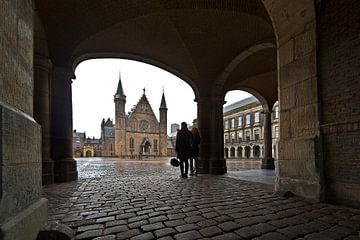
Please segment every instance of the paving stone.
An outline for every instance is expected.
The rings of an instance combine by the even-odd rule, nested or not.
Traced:
[[[188,223],[195,223],[200,221],[205,220],[205,218],[201,216],[190,216],[192,217],[187,217],[183,219]]]
[[[211,226],[211,227],[204,228],[199,230],[200,234],[206,237],[210,237],[221,234],[223,233],[221,229],[215,226]]]
[[[210,219],[207,219],[202,221],[197,222],[197,226],[198,225],[203,228],[203,227],[207,227],[216,225],[219,223],[214,220]]]
[[[165,215],[162,215],[154,217],[148,219],[150,223],[160,222],[167,221],[168,219]]]
[[[116,240],[116,236],[114,235],[106,235],[108,236],[103,236],[94,238],[93,240]]]
[[[229,222],[224,222],[217,225],[220,228],[225,232],[229,232],[239,228],[241,227],[238,223],[231,221],[227,221]]]
[[[86,160],[78,160],[79,172],[79,181],[57,184],[53,186],[44,186],[45,197],[49,198],[49,219],[55,219],[68,225],[76,231],[76,238],[90,239],[102,237],[102,240],[113,239],[128,239],[139,236],[140,239],[153,238],[169,240],[177,238],[184,239],[198,238],[229,239],[253,238],[258,240],[295,239],[302,240],[319,239],[343,239],[352,240],[359,236],[360,220],[360,210],[325,204],[314,203],[298,197],[285,198],[276,196],[264,189],[261,184],[246,182],[224,176],[213,176],[203,175],[197,178],[179,179],[178,172],[168,165],[135,162],[123,164],[117,161],[115,165],[113,160],[105,160],[98,158],[90,161],[100,162],[96,167],[96,177],[88,177],[94,175],[94,166]],[[84,179],[84,169],[90,173]]]
[[[176,214],[171,214],[167,215],[168,219],[171,220],[182,219],[186,217],[186,215],[182,213],[178,213]]]
[[[113,216],[108,217],[100,218],[96,219],[96,223],[103,223],[115,220],[115,217]]]
[[[132,217],[136,217],[136,214],[134,213],[126,213],[118,215],[116,217],[117,220],[125,219],[128,219]]]
[[[173,240],[174,238],[170,236],[164,236],[166,237],[162,237],[157,240]]]
[[[136,222],[139,221],[144,220],[150,218],[146,215],[142,215],[140,216],[132,217],[128,219],[128,223]]]
[[[89,230],[91,231],[87,231],[80,234],[76,236],[76,239],[87,239],[97,237],[102,235],[103,231],[104,230]]]
[[[154,231],[154,233],[156,237],[156,238],[160,238],[167,235],[171,235],[176,233],[176,230],[172,228],[164,228]]]
[[[175,220],[165,221],[164,224],[169,227],[174,227],[186,224],[186,222],[182,219],[179,219]]]
[[[77,232],[82,232],[91,230],[102,229],[104,228],[103,224],[94,224],[92,225],[87,225],[78,227]]]
[[[122,232],[129,230],[128,226],[126,225],[118,225],[120,226],[116,226],[107,228],[104,229],[104,233],[105,235],[110,234]]]
[[[253,238],[253,240],[288,240],[289,238],[277,232],[270,232],[268,233],[267,233],[261,236],[262,237]],[[320,240],[319,238],[318,240]]]
[[[193,230],[194,231],[190,231],[183,233],[176,234],[175,236],[174,236],[176,240],[188,240],[199,239],[201,238],[201,234],[197,231]]]
[[[214,218],[215,221],[220,222],[218,223],[234,220],[230,217],[225,215],[221,215],[219,216]]]
[[[184,224],[186,225],[181,225],[174,228],[179,232],[184,232],[192,230],[196,230],[200,228],[198,225],[194,224]]]
[[[163,223],[161,222],[156,222],[158,223],[154,223],[141,226],[141,229],[144,231],[151,231],[163,228],[165,227]]]
[[[148,233],[145,233],[132,237],[131,240],[150,240],[155,239],[154,235],[150,232],[146,232]]]
[[[258,236],[264,234],[268,232],[274,231],[276,228],[271,225],[265,223],[261,223],[248,227],[244,227],[234,232],[237,234],[241,237],[246,238],[250,238]]]
[[[216,212],[207,212],[209,213],[205,213],[201,215],[205,218],[209,218],[207,219],[212,218],[219,216],[220,215]]]
[[[97,214],[92,214],[85,217],[85,219],[95,219],[103,217],[106,217],[107,215],[107,213],[95,213]]]
[[[117,240],[129,239],[130,238],[137,235],[140,235],[141,233],[139,229],[133,229],[123,232],[117,234],[116,237]]]
[[[105,227],[109,227],[114,226],[127,224],[127,221],[125,220],[113,220],[115,221],[110,221],[105,223]]]
[[[228,233],[220,235],[219,235],[212,238],[214,240],[239,240],[240,238],[239,236],[233,233]]]
[[[142,226],[145,225],[149,224],[148,220],[140,220],[142,221],[135,222],[128,224],[128,227],[131,228],[137,228]]]

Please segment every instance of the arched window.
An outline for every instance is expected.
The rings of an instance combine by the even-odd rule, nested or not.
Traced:
[[[240,158],[242,158],[242,147],[238,147],[237,150],[237,156]]]
[[[134,139],[132,138],[130,138],[129,145],[130,149],[133,149],[134,147]]]
[[[230,152],[230,157],[233,157],[231,158],[235,157],[235,148],[233,147],[231,147]]]
[[[245,149],[245,156],[246,158],[250,158],[250,153],[251,149],[250,146],[246,146]]]
[[[253,156],[256,157],[260,157],[260,147],[257,145],[253,147]]]
[[[225,154],[225,158],[229,158],[229,152],[228,148],[225,148],[224,150]]]

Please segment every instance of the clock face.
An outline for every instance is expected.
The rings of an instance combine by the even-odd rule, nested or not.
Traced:
[[[144,131],[148,129],[149,125],[148,121],[144,120],[141,120],[139,124],[139,126],[140,130]]]

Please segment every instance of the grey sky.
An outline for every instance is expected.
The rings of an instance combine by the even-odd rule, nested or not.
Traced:
[[[82,62],[76,69],[75,73],[76,77],[72,84],[73,98],[73,127],[78,131],[85,131],[88,137],[94,136],[98,138],[100,135],[100,124],[102,119],[106,118],[114,119],[114,105],[113,96],[116,92],[120,71],[124,91],[126,98],[126,113],[138,102],[143,93],[143,88],[146,88],[146,95],[150,103],[157,118],[159,118],[159,110],[163,88],[165,93],[166,101],[168,109],[168,132],[170,132],[170,123],[180,123],[184,121],[191,123],[196,116],[197,110],[197,106],[194,100],[195,97],[192,88],[184,81],[170,73],[154,66],[135,61],[118,59],[96,59]],[[225,100],[230,104],[249,95],[240,91],[232,91],[227,94]]]

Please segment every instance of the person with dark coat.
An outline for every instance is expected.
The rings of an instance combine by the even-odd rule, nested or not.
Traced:
[[[181,125],[181,129],[178,131],[176,139],[176,144],[175,149],[178,157],[180,161],[180,165],[181,177],[186,178],[187,178],[189,165],[188,159],[190,158],[192,149],[191,148],[192,139],[191,132],[188,130],[186,122],[182,122]]]
[[[190,175],[193,176],[197,176],[198,168],[198,161],[199,153],[200,135],[198,130],[196,127],[192,127],[191,131],[192,139],[192,145],[191,143],[192,150],[190,158]]]

